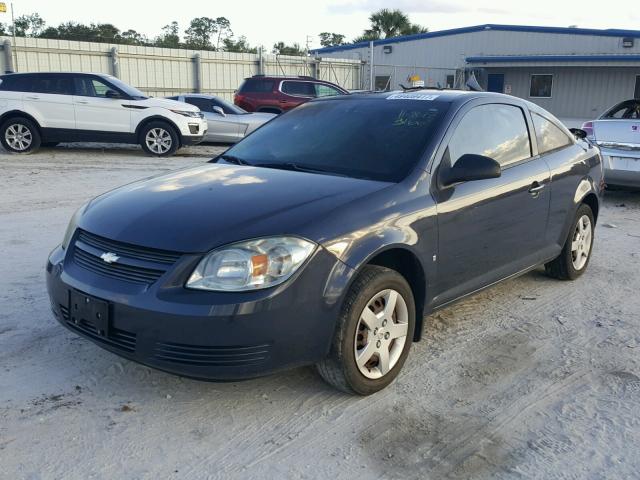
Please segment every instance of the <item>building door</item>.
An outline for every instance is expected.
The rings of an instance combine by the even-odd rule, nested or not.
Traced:
[[[640,99],[640,75],[638,75],[636,76],[635,89],[635,93],[634,98],[636,99]]]
[[[490,92],[504,93],[504,74],[488,74],[488,79],[487,90]]]

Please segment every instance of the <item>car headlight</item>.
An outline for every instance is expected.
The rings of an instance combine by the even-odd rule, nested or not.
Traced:
[[[89,203],[86,203],[76,210],[76,211],[71,218],[68,225],[64,236],[61,244],[62,248],[66,250],[77,227],[78,222],[81,216],[84,212]]]
[[[170,109],[171,112],[187,117],[194,118],[203,118],[204,115],[200,112],[176,110]]]
[[[187,282],[186,287],[195,289],[219,291],[243,291],[267,288],[283,283],[296,272],[315,249],[316,245],[309,241],[295,237],[270,237],[231,244],[211,252],[202,259]]]

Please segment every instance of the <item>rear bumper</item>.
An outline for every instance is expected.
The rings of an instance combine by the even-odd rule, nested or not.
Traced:
[[[602,153],[605,181],[609,185],[640,188],[640,151],[630,151],[607,149],[601,148]]]
[[[331,289],[331,299],[326,294],[330,280],[338,270],[342,280],[349,269],[329,253],[319,248],[307,265],[284,285],[259,291],[225,293],[194,291],[172,284],[172,279],[163,277],[149,287],[129,288],[125,282],[86,271],[65,257],[65,252],[58,247],[49,257],[46,276],[52,311],[59,322],[71,331],[120,356],[171,373],[204,380],[230,380],[256,377],[294,366],[312,364],[325,357],[328,352],[339,310],[335,287]],[[76,318],[70,300],[71,289],[108,302],[108,329],[100,333],[87,318]]]

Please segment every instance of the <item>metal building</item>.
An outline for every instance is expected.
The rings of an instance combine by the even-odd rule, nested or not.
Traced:
[[[483,89],[510,94],[533,101],[569,123],[578,123],[582,120],[593,118],[617,102],[635,97],[640,99],[640,31],[611,29],[607,30],[503,25],[488,24],[326,48],[311,52],[318,56],[360,59],[364,64],[362,88],[397,89],[402,84],[408,85],[419,76],[428,87],[462,87],[472,71]]]

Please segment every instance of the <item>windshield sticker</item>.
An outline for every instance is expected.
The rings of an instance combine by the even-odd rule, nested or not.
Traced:
[[[439,95],[435,94],[413,93],[399,93],[390,95],[385,99],[389,100],[393,100],[397,99],[402,100],[414,100],[431,101],[436,99]]]

